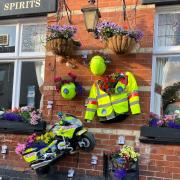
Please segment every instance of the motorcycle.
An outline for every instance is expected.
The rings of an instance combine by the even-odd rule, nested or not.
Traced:
[[[53,126],[49,131],[49,132],[53,134],[53,138],[51,142],[46,146],[41,148],[33,147],[28,147],[22,154],[23,157],[26,162],[30,163],[30,167],[38,172],[39,171],[45,169],[51,165],[54,162],[61,157],[62,157],[67,154],[72,154],[76,151],[77,147],[82,150],[88,152],[94,149],[95,145],[95,140],[93,134],[87,131],[83,126],[82,122],[76,117],[70,114],[64,114],[60,112],[58,114],[60,121]]]

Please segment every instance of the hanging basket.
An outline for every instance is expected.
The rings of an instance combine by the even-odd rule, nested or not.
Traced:
[[[116,35],[110,38],[108,38],[108,39],[105,43],[106,48],[110,49],[114,52],[118,54],[125,54],[129,53],[136,47],[137,43],[134,38],[128,37],[130,36],[120,35]]]
[[[54,39],[47,41],[46,46],[46,50],[49,51],[53,52],[53,54],[58,55],[67,56],[71,56],[73,53],[76,46],[74,43],[75,42],[71,39],[67,39],[59,38],[58,39]]]

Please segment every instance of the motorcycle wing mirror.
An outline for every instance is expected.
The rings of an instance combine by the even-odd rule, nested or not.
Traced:
[[[58,112],[57,114],[59,118],[62,118],[63,117],[63,113],[62,112]]]

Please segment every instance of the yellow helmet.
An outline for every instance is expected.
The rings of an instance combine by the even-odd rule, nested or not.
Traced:
[[[68,100],[69,100],[73,99],[76,95],[76,87],[74,83],[70,82],[71,83],[66,83],[63,85],[62,85],[61,89],[61,93],[62,97]]]
[[[91,72],[95,75],[100,75],[104,74],[105,70],[106,70],[106,66],[104,58],[98,55],[97,55],[93,57],[90,62],[90,66]]]

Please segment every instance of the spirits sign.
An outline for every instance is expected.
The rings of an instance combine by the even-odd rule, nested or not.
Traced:
[[[56,12],[57,10],[57,0],[0,0],[0,17],[1,19],[8,18],[21,17],[34,16],[38,16],[45,15],[48,13]]]

